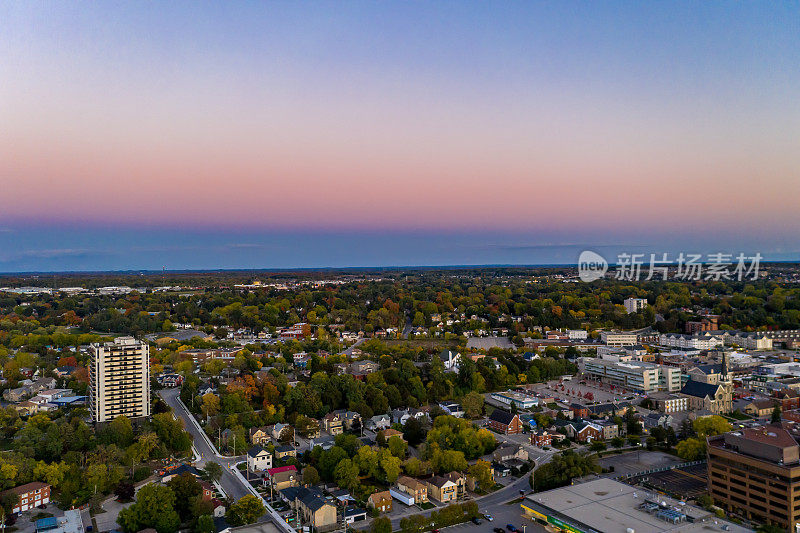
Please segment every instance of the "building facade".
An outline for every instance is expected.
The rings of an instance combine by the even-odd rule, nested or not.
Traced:
[[[579,362],[579,366],[582,372],[593,379],[616,386],[647,393],[661,391],[673,392],[681,390],[681,370],[676,367],[667,366],[635,361],[624,362],[612,360],[583,357]]]
[[[772,524],[793,531],[800,522],[800,448],[795,440],[787,430],[778,425],[769,425],[762,428],[748,428],[709,438],[707,442],[709,491],[717,504],[749,519]]]
[[[91,344],[89,401],[92,419],[96,423],[103,423],[122,415],[131,418],[149,417],[151,413],[150,408],[150,382],[149,347],[146,343],[138,341],[132,337],[118,337],[112,342]]]

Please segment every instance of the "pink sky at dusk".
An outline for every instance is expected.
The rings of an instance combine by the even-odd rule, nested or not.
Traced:
[[[794,75],[782,69],[782,57],[763,65],[773,48],[796,47],[798,39],[763,41],[774,20],[755,21],[730,54],[761,41],[765,49],[722,58],[737,36],[725,33],[721,22],[684,30],[689,43],[672,44],[670,32],[683,24],[678,13],[652,32],[632,31],[634,22],[605,13],[615,23],[584,40],[568,13],[543,36],[543,14],[531,14],[531,28],[520,23],[509,30],[497,16],[498,36],[476,35],[479,17],[430,24],[408,39],[425,39],[426,47],[410,44],[363,28],[360,14],[344,22],[348,30],[315,20],[294,19],[297,32],[272,28],[267,17],[256,21],[203,18],[177,8],[172,15],[184,22],[167,33],[150,12],[109,22],[87,8],[42,9],[19,7],[7,9],[6,37],[0,39],[3,73],[0,85],[0,221],[67,221],[87,223],[190,225],[205,227],[284,227],[328,229],[491,230],[535,231],[553,228],[665,228],[763,231],[799,228],[800,113]],[[313,42],[302,25],[328,28],[339,40]],[[705,30],[719,32],[720,42],[707,52]],[[747,27],[745,12],[734,22]],[[458,32],[471,44],[464,51]],[[285,31],[271,41],[270,31]],[[661,54],[659,46],[675,49]]]

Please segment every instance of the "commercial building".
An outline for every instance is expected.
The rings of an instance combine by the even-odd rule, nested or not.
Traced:
[[[89,366],[90,385],[89,390],[89,402],[92,419],[97,423],[103,423],[122,415],[132,419],[150,416],[150,385],[149,346],[131,337],[118,337],[112,342],[91,344],[91,358]]]
[[[599,381],[632,390],[649,393],[659,391],[673,392],[681,389],[681,372],[680,368],[636,361],[625,362],[595,358],[582,357],[579,361],[579,367],[584,374]]]
[[[712,513],[693,506],[685,505],[659,494],[653,494],[636,487],[610,479],[602,478],[583,483],[530,495],[521,504],[523,516],[548,525],[562,531],[577,533],[607,533],[614,532],[659,533],[663,532],[700,533],[711,531],[726,531],[730,533],[744,533],[752,530],[716,518]]]
[[[496,392],[491,394],[491,399],[495,400],[506,405],[514,405],[520,409],[529,409],[539,404],[537,399],[521,393],[509,390],[504,392]]]
[[[748,519],[771,524],[793,531],[800,522],[800,446],[788,431],[779,425],[768,425],[761,428],[748,428],[709,438],[707,444],[709,490],[716,504],[743,515]]]
[[[624,306],[628,314],[631,314],[639,311],[645,308],[648,304],[647,299],[641,298],[628,298],[624,300]]]
[[[609,331],[602,331],[600,334],[602,342],[609,346],[626,346],[638,344],[638,334],[635,332],[625,332],[614,330]]]
[[[685,349],[710,350],[723,345],[724,343],[723,337],[718,335],[713,335],[710,333],[706,332],[692,335],[675,333],[669,333],[661,334],[659,340],[660,345],[674,348]]]

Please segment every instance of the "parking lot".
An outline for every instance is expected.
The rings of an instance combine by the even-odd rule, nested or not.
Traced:
[[[682,459],[676,457],[662,452],[654,451],[640,450],[601,458],[598,462],[602,467],[607,468],[614,467],[614,472],[609,475],[615,477],[622,475],[630,475],[653,469],[666,467],[684,462]]]
[[[684,499],[692,499],[707,492],[707,464],[700,464],[687,467],[674,469],[662,472],[653,473],[630,479],[628,482],[634,484],[640,484],[646,487],[656,489],[676,497]]]
[[[445,528],[441,528],[442,531],[464,533],[492,533],[494,528],[499,528],[506,529],[506,524],[512,524],[522,532],[527,533],[542,533],[546,531],[541,525],[537,524],[529,519],[523,517],[519,503],[494,505],[491,509],[493,521],[483,520],[481,524],[477,525],[470,522]]]
[[[636,393],[624,390],[617,387],[612,389],[610,386],[601,384],[597,382],[587,381],[584,385],[579,382],[583,380],[572,379],[572,380],[563,382],[553,381],[537,385],[534,390],[546,395],[551,395],[560,401],[567,403],[578,401],[585,401],[586,393],[591,393],[592,402],[600,403],[617,402],[626,400],[631,401],[637,400],[641,398]]]

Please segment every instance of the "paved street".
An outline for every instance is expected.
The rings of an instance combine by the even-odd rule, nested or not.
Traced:
[[[179,389],[165,389],[158,392],[161,397],[173,410],[175,414],[184,420],[186,430],[192,435],[194,446],[200,456],[197,466],[202,467],[209,461],[219,462],[223,467],[223,473],[219,482],[226,494],[237,500],[251,492],[230,469],[237,463],[244,460],[244,456],[232,457],[219,455],[192,415],[179,400]]]

